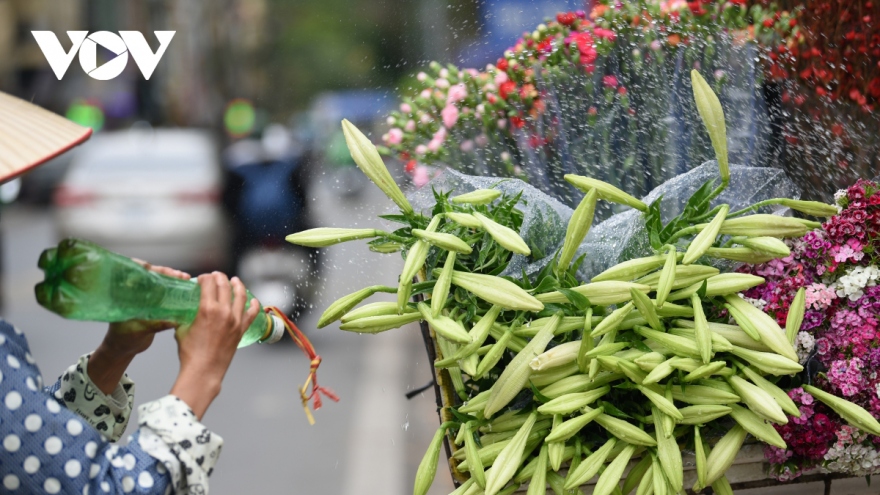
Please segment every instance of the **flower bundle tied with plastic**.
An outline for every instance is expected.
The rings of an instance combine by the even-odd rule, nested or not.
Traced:
[[[530,494],[545,493],[548,485],[557,493],[595,482],[594,493],[678,493],[687,488],[712,487],[718,493],[731,493],[726,475],[748,434],[771,446],[786,447],[774,427],[801,413],[776,381],[804,370],[783,327],[740,297],[739,293],[764,283],[763,277],[732,272],[733,263],[766,261],[787,256],[790,250],[781,239],[801,236],[820,223],[760,210],[786,207],[810,216],[826,216],[838,211],[832,205],[794,200],[791,185],[775,171],[727,166],[723,116],[717,98],[699,74],[694,73],[695,100],[713,143],[718,165],[708,163],[640,200],[605,182],[574,174],[561,178],[584,194],[573,211],[517,180],[483,179],[448,172],[444,181],[407,199],[388,176],[376,150],[363,135],[347,122],[342,123],[354,158],[367,175],[400,207],[400,214],[382,216],[401,226],[392,232],[370,229],[315,229],[288,236],[290,242],[313,247],[366,238],[372,251],[405,254],[400,278],[387,286],[375,285],[338,299],[321,316],[320,327],[341,320],[341,330],[375,334],[419,321],[426,323],[436,357],[433,364],[447,389],[440,413],[443,420],[416,474],[414,494],[425,494],[433,481],[444,438],[448,441],[452,474],[460,484],[454,494],[508,494],[523,489]],[[834,395],[816,393],[815,398],[842,412],[853,427],[872,434],[880,433],[880,424],[860,407]],[[596,207],[604,202],[630,209],[592,228]],[[397,301],[360,304],[377,291],[397,293]],[[695,469],[685,471],[681,455],[684,450],[696,452]],[[636,466],[623,476],[631,460]]]

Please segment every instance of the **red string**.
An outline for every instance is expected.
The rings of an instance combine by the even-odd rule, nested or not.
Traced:
[[[296,344],[307,356],[310,360],[310,368],[309,375],[305,383],[299,390],[303,406],[308,419],[311,425],[315,423],[313,416],[309,408],[309,400],[313,401],[314,410],[319,410],[322,406],[321,394],[338,403],[339,399],[330,389],[318,385],[317,376],[317,371],[322,359],[316,352],[313,346],[309,340],[287,316],[281,310],[276,307],[266,307],[264,312],[273,314],[279,317],[284,323],[286,329]],[[307,391],[310,383],[312,387],[310,392]]]

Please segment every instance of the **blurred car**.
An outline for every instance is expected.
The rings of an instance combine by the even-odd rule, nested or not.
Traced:
[[[139,129],[108,133],[97,136],[77,152],[53,197],[57,230],[62,237],[81,237],[128,256],[140,258],[154,263],[198,272],[226,267],[228,260],[227,222],[221,204],[223,174],[214,143],[207,131],[184,129]]]
[[[60,182],[70,165],[71,158],[74,153],[68,152],[54,158],[25,174],[22,178],[21,192],[19,198],[23,202],[43,206],[51,203],[52,195],[54,190]]]

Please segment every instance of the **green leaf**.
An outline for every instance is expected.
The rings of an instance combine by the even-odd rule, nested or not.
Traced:
[[[589,299],[581,294],[574,291],[570,289],[565,289],[559,288],[559,292],[563,294],[578,310],[583,311],[591,306]]]
[[[645,352],[654,352],[649,346],[647,346],[641,338],[631,340],[631,346],[636,349]]]
[[[555,315],[556,313],[561,311],[565,314],[566,309],[563,305],[550,303],[545,303],[544,309],[536,314],[536,318],[551,317]]]
[[[683,218],[687,219],[704,214],[708,211],[709,205],[706,199],[709,198],[714,190],[714,180],[709,180],[702,185],[688,200],[682,215]]]
[[[534,289],[534,293],[540,294],[557,290],[558,286],[557,280],[552,277],[548,275],[540,279],[537,286]]]
[[[389,221],[406,225],[410,225],[410,218],[404,215],[392,214],[387,215],[380,215],[378,217]]]
[[[477,308],[476,304],[470,304],[468,306],[465,318],[466,321],[473,321],[474,317],[475,317]]]
[[[411,296],[419,295],[420,294],[431,293],[435,284],[436,284],[436,279],[423,282],[417,283],[413,285]]]
[[[477,418],[474,416],[459,412],[456,408],[449,408],[450,411],[456,419],[458,421],[462,423],[473,421],[477,421]]]
[[[601,403],[604,408],[606,414],[620,418],[625,419],[635,419],[629,415],[625,413],[619,409],[611,403],[607,401],[602,401]]]
[[[661,239],[662,225],[662,221],[660,209],[661,198],[649,204],[648,210],[645,215],[645,220],[651,246],[656,250],[661,249],[662,245]]]
[[[704,280],[697,292],[698,295],[701,300],[706,298],[707,290],[707,280]]]
[[[549,402],[551,399],[541,394],[539,390],[535,386],[531,380],[529,380],[529,384],[534,396],[535,400],[543,404]]]
[[[522,271],[522,279],[523,285],[525,290],[531,290],[533,287],[526,272],[525,266],[523,266]]]

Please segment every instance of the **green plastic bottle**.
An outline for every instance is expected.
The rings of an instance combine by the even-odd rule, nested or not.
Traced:
[[[195,280],[183,280],[167,276],[148,270],[126,257],[107,250],[91,242],[79,239],[64,239],[56,247],[45,250],[40,256],[38,266],[45,272],[45,279],[34,287],[38,304],[67,319],[109,322],[117,322],[135,319],[169,321],[179,324],[190,324],[197,314],[200,297],[200,287]],[[285,331],[283,320],[273,315],[268,315],[261,310],[242,338],[239,348],[255,343],[273,343],[279,341]],[[248,299],[253,297],[248,291]]]

